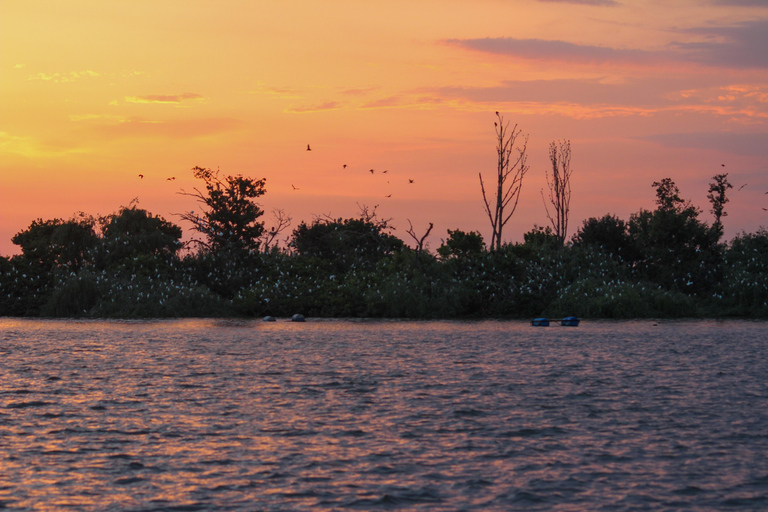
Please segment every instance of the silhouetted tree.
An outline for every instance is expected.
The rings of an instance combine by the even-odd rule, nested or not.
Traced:
[[[182,236],[182,228],[158,216],[154,216],[146,210],[137,208],[134,204],[127,207],[121,207],[119,212],[103,217],[100,221],[105,248],[109,251],[109,259],[113,260],[140,255],[175,255],[182,246],[180,240]]]
[[[95,222],[93,218],[81,214],[67,221],[60,219],[45,220],[39,219],[35,221],[26,229],[13,236],[12,242],[21,248],[23,256],[31,263],[39,265],[43,269],[51,269],[62,266],[78,269],[82,267],[88,258],[89,251],[97,245],[98,239],[94,229]]]
[[[433,223],[430,222],[428,227],[426,231],[423,236],[419,237],[416,233],[410,220],[408,220],[409,228],[406,232],[416,243],[415,251],[420,254],[423,250],[425,241],[428,236],[433,228]]]
[[[188,193],[182,190],[181,194],[193,197],[202,205],[203,210],[199,216],[193,211],[180,214],[181,218],[192,223],[195,230],[203,234],[207,240],[200,242],[214,252],[221,249],[254,250],[258,248],[260,238],[264,230],[263,223],[257,220],[265,213],[253,200],[266,193],[264,179],[256,180],[239,175],[219,177],[219,171],[195,166],[193,170],[194,177],[203,181],[205,185],[205,193],[195,187],[194,192]]]
[[[354,265],[366,265],[377,262],[382,258],[393,255],[396,251],[404,247],[403,241],[385,231],[390,230],[387,221],[374,219],[365,209],[362,218],[356,219],[352,218],[331,220],[327,219],[316,219],[310,226],[302,222],[294,231],[290,245],[299,255],[314,257],[325,260],[332,261],[339,271],[344,271]]]
[[[625,258],[631,257],[630,253],[631,243],[629,236],[627,223],[612,214],[607,214],[600,218],[590,218],[585,220],[582,226],[577,232],[572,239],[574,246],[593,246],[618,257]]]
[[[292,220],[291,216],[282,209],[272,209],[273,223],[272,227],[264,230],[261,236],[262,240],[261,244],[265,252],[278,247],[277,237],[290,226]]]
[[[466,232],[458,230],[447,230],[448,238],[437,250],[438,254],[444,259],[455,258],[464,258],[476,254],[481,254],[485,249],[483,238],[479,232]]]
[[[546,172],[546,177],[549,190],[548,198],[554,210],[551,215],[542,189],[541,193],[547,216],[551,223],[556,235],[560,241],[560,245],[564,244],[567,232],[571,194],[570,180],[572,172],[570,165],[571,157],[570,140],[563,140],[559,145],[553,141],[549,147],[549,158],[552,165],[552,173]]]
[[[715,222],[713,227],[717,229],[722,233],[722,227],[721,218],[727,216],[727,212],[724,209],[725,205],[729,200],[726,195],[727,189],[733,188],[732,184],[727,180],[728,173],[714,175],[710,184],[707,197],[712,205],[711,211],[715,217]]]
[[[555,249],[561,245],[560,240],[556,233],[549,226],[543,227],[534,225],[534,228],[527,232],[523,236],[525,245],[533,249],[538,250]]]
[[[521,133],[515,124],[511,131],[508,130],[509,122],[505,126],[503,116],[496,112],[498,121],[494,123],[497,142],[497,173],[495,203],[492,207],[485,189],[482,173],[479,173],[481,188],[486,212],[492,227],[492,235],[490,248],[498,250],[501,246],[503,228],[515,211],[520,197],[523,179],[529,168],[527,164],[527,144],[528,136],[523,137],[522,143],[519,147],[515,145]]]
[[[680,211],[680,210],[686,202],[679,197],[679,189],[671,178],[665,178],[658,182],[653,182],[652,186],[656,188],[657,204],[660,209],[672,211]]]
[[[706,290],[719,280],[719,264],[722,255],[718,245],[719,233],[698,219],[700,211],[688,201],[680,198],[678,188],[670,178],[666,178],[659,182],[655,182],[658,208],[654,211],[642,210],[630,217],[628,230],[636,256],[634,268],[639,277],[656,282],[670,289],[676,289],[689,293],[693,293]]]

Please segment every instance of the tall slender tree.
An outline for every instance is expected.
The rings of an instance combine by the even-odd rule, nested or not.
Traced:
[[[503,228],[514,213],[519,201],[523,179],[529,168],[527,164],[527,147],[528,135],[522,136],[516,124],[509,131],[509,123],[505,124],[503,116],[496,112],[497,120],[494,124],[496,136],[497,165],[495,201],[492,207],[493,195],[490,200],[486,191],[482,173],[479,173],[481,188],[485,209],[492,227],[490,249],[500,249],[501,245]],[[516,145],[519,139],[520,144]]]
[[[729,200],[726,195],[727,189],[733,188],[732,184],[727,180],[728,173],[714,175],[710,184],[707,197],[712,205],[712,212],[715,217],[715,222],[713,227],[722,231],[722,225],[721,218],[727,216],[727,213],[724,209],[725,205]]]
[[[542,190],[541,191],[547,216],[551,223],[560,244],[564,244],[568,226],[571,191],[570,181],[572,170],[570,166],[571,156],[571,148],[569,139],[558,143],[553,141],[549,147],[549,156],[552,167],[552,173],[546,172],[546,177],[549,191],[548,198],[553,208],[551,214]]]

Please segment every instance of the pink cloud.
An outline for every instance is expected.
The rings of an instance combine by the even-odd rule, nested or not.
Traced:
[[[131,103],[165,103],[178,104],[186,100],[196,100],[204,98],[200,95],[195,93],[182,93],[184,94],[172,95],[151,95],[131,97],[126,97],[125,100]]]

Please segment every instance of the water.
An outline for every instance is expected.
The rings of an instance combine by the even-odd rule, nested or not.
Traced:
[[[29,320],[0,319],[0,508],[35,510],[475,510],[479,511],[686,510],[765,510],[768,506],[768,324],[764,322],[586,322],[576,328],[535,328],[521,322],[396,322],[312,321],[305,323],[195,320],[135,322]]]

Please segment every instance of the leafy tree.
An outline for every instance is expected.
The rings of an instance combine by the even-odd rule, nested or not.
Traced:
[[[708,289],[714,285],[720,277],[721,248],[718,246],[719,232],[698,219],[699,211],[696,207],[680,198],[678,189],[670,178],[666,178],[660,182],[655,182],[658,208],[654,211],[642,210],[631,216],[628,227],[635,254],[635,269],[639,276],[662,285],[669,289],[676,289],[690,293],[696,293]]]
[[[317,219],[310,226],[303,222],[294,230],[290,245],[299,255],[334,261],[339,270],[345,270],[356,264],[371,264],[391,255],[405,246],[402,240],[386,232],[389,228],[387,221],[378,221],[372,218],[348,219]]]
[[[728,173],[714,175],[710,184],[707,196],[712,206],[711,212],[715,215],[715,222],[713,227],[717,229],[722,233],[722,227],[721,218],[727,216],[727,212],[724,209],[725,205],[729,200],[726,195],[727,189],[733,188],[732,184],[727,180]]]
[[[452,258],[463,258],[482,253],[485,249],[485,247],[482,235],[478,232],[473,231],[469,232],[465,232],[457,229],[458,230],[447,230],[448,238],[437,250],[438,254],[444,259]]]
[[[182,230],[179,226],[167,221],[159,216],[154,216],[146,210],[140,209],[135,206],[121,207],[117,213],[104,217],[100,220],[102,232],[105,244],[112,253],[112,258],[116,259],[141,255],[175,255],[182,246],[181,240]]]
[[[536,250],[549,249],[554,249],[560,246],[561,244],[559,237],[549,226],[543,227],[535,225],[533,229],[523,234],[524,240],[524,245]]]
[[[202,242],[206,247],[214,251],[226,248],[249,250],[258,249],[259,239],[264,231],[264,223],[257,220],[265,213],[253,200],[265,194],[265,179],[256,180],[239,175],[219,177],[219,171],[198,167],[193,168],[194,177],[203,181],[205,185],[205,193],[196,188],[190,194],[182,190],[181,194],[195,197],[203,208],[201,216],[192,211],[181,214],[181,218],[192,223],[195,230],[203,234],[207,240]]]
[[[594,247],[618,257],[630,257],[631,240],[629,236],[627,223],[612,214],[607,214],[600,218],[590,218],[585,220],[582,226],[572,238],[574,246],[590,246]]]
[[[52,269],[58,267],[67,267],[78,269],[85,264],[90,250],[98,244],[98,238],[94,229],[95,222],[93,218],[82,215],[66,221],[59,219],[46,220],[38,219],[32,222],[28,228],[14,235],[12,242],[21,248],[23,256],[31,263],[39,265],[44,269]]]
[[[660,209],[665,210],[678,212],[682,209],[685,202],[679,195],[679,189],[671,178],[665,178],[658,182],[654,182],[652,186],[656,187],[657,204]]]

